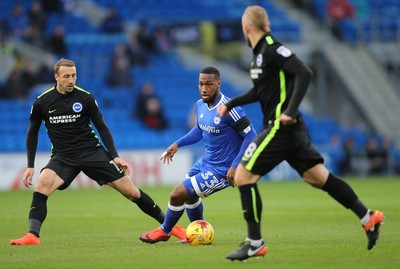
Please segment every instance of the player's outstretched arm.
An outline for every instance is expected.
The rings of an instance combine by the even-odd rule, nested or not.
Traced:
[[[168,147],[161,156],[160,160],[163,160],[163,164],[167,163],[168,165],[171,162],[173,162],[173,157],[174,155],[178,150],[179,145],[176,143],[174,143]]]

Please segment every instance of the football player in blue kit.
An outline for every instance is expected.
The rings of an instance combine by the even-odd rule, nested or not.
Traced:
[[[202,199],[229,186],[233,186],[236,168],[249,143],[257,136],[252,124],[241,107],[234,107],[227,116],[222,117],[217,114],[217,107],[231,100],[220,91],[221,83],[219,70],[213,67],[205,67],[200,72],[198,85],[201,98],[196,104],[197,125],[190,130],[187,134],[176,141],[166,149],[161,158],[163,162],[169,164],[179,147],[194,144],[202,140],[205,148],[203,157],[195,163],[182,182],[176,185],[171,193],[165,218],[161,226],[149,232],[143,233],[139,238],[142,242],[153,243],[161,241],[167,241],[171,235],[171,231],[186,210],[190,221],[203,219],[203,208]]]

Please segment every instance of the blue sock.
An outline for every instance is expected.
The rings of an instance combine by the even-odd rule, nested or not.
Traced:
[[[173,206],[169,204],[168,203],[168,207],[167,212],[166,212],[164,221],[161,226],[161,229],[168,234],[170,233],[172,229],[176,224],[184,213],[185,205],[179,206]]]
[[[194,204],[187,204],[185,205],[187,214],[190,221],[191,222],[195,221],[196,220],[202,220],[204,219],[203,214],[203,204],[201,198],[199,198],[199,200]]]

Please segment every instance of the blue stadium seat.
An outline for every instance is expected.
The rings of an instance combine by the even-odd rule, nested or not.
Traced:
[[[164,148],[187,132],[187,119],[193,105],[199,98],[197,86],[198,70],[187,69],[173,54],[168,58],[151,56],[149,66],[145,67],[135,66],[132,70],[135,81],[135,87],[131,89],[122,88],[114,89],[105,86],[101,76],[106,73],[109,59],[115,44],[127,42],[127,35],[106,35],[98,32],[98,29],[82,18],[75,17],[71,14],[52,14],[49,18],[49,26],[46,31],[51,32],[57,24],[62,24],[66,29],[66,39],[69,49],[70,56],[78,66],[78,85],[92,92],[97,100],[104,117],[112,132],[119,150],[131,149]],[[151,17],[154,22],[164,22],[167,18],[177,21],[226,20],[232,20],[239,21],[244,8],[249,3],[245,1],[197,0],[190,1],[184,0],[174,0],[173,6],[170,0],[134,0],[130,1],[122,0],[94,0],[103,7],[117,7],[125,19],[139,21],[143,18]],[[40,90],[34,91],[26,102],[0,100],[0,114],[9,116],[0,118],[0,151],[25,151],[25,138],[31,102],[44,90],[41,86]],[[161,132],[145,129],[138,120],[132,117],[131,112],[133,108],[135,96],[141,84],[149,80],[154,83],[156,92],[160,97],[171,127],[167,130]],[[287,17],[286,12],[275,5],[273,1],[261,0],[256,2],[267,9],[273,23],[273,32],[285,42],[299,42],[301,38],[301,30],[296,22]],[[337,126],[329,119],[315,119],[309,115],[311,131],[321,143],[327,142]],[[256,130],[262,130],[262,119],[259,106],[255,105],[248,105],[244,107]],[[43,125],[39,137],[38,151],[50,151],[50,143]],[[224,82],[223,90],[229,97],[238,94],[228,82]],[[326,0],[313,0],[313,4],[325,13]],[[7,8],[13,4],[9,1],[0,1],[0,8]],[[34,0],[23,0],[24,5],[29,6]],[[324,18],[325,14],[321,14],[321,20]],[[378,5],[379,1],[373,2]]]

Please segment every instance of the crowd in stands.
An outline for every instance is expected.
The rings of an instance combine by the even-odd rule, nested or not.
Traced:
[[[34,1],[28,10],[21,4],[17,2],[14,6],[11,14],[5,22],[6,32],[6,36],[11,36],[12,38],[24,41],[30,44],[45,50],[49,50],[61,56],[66,55],[66,47],[65,43],[64,30],[62,26],[57,26],[53,32],[49,34],[46,33],[48,16],[48,12],[39,1]]]
[[[52,63],[47,61],[33,63],[31,59],[17,53],[11,41],[22,41],[44,51],[51,53],[55,56],[53,60],[63,57],[68,58],[68,46],[66,41],[65,30],[66,25],[59,25],[48,27],[48,17],[54,13],[61,15],[66,12],[76,12],[75,1],[60,1],[34,0],[28,8],[17,1],[13,6],[9,16],[0,19],[0,55],[7,55],[15,60],[11,70],[4,71],[0,80],[0,98],[11,99],[25,99],[29,94],[30,89],[34,86],[41,83],[53,83]],[[128,42],[115,45],[114,54],[110,55],[110,63],[108,71],[104,79],[108,86],[116,88],[120,87],[131,88],[135,87],[132,69],[136,66],[147,66],[149,55],[167,55],[173,47],[165,30],[161,28],[151,29],[146,22],[142,21],[136,31],[129,34]],[[124,34],[124,23],[117,9],[111,7],[98,27],[100,32],[107,34]]]
[[[29,8],[25,8],[21,3],[16,2],[11,11],[9,16],[2,20],[0,31],[0,45],[2,57],[14,59],[12,67],[7,74],[3,74],[2,80],[0,82],[0,98],[13,99],[25,99],[29,94],[30,89],[37,84],[41,84],[54,83],[53,74],[53,63],[51,59],[46,59],[41,62],[36,62],[18,52],[11,41],[21,41],[36,48],[53,53],[58,57],[66,57],[68,55],[64,32],[64,27],[61,25],[55,27],[53,32],[46,34],[49,12],[59,11],[58,5],[56,9],[54,4],[60,1],[51,1],[37,0],[32,2]]]
[[[54,59],[58,59],[62,57],[69,58],[65,32],[65,25],[58,25],[50,27],[51,31],[49,32],[47,22],[50,14],[56,13],[61,15],[66,12],[76,12],[75,1],[60,1],[34,0],[28,8],[20,3],[16,2],[11,11],[11,15],[1,21],[0,36],[0,54],[8,54],[15,60],[12,68],[0,83],[0,98],[24,100],[28,97],[31,89],[36,85],[54,83],[53,66]],[[173,47],[166,31],[160,27],[153,29],[143,20],[135,32],[128,34],[127,42],[116,44],[113,52],[110,56],[108,71],[104,78],[105,85],[117,90],[121,88],[133,90],[139,87],[135,82],[132,70],[136,66],[147,67],[150,55],[168,56]],[[133,115],[142,122],[144,127],[156,130],[163,130],[168,128],[168,121],[162,111],[161,100],[155,95],[152,83],[145,83],[138,94],[138,108]],[[109,8],[106,15],[98,27],[99,33],[110,34],[124,34],[124,22],[117,9]],[[53,62],[49,60],[38,63],[27,57],[19,54],[9,40],[18,40],[55,55]],[[146,92],[151,92],[151,96],[139,97]]]
[[[335,151],[340,153],[336,155],[338,159],[337,162],[337,170],[340,175],[356,175],[360,174],[372,176],[394,174],[400,167],[396,167],[396,152],[394,143],[391,139],[377,135],[370,135],[365,143],[358,146],[352,134],[343,138],[343,142],[337,135],[333,135],[332,138],[331,144],[336,146]]]
[[[355,44],[359,43],[364,44],[374,42],[398,42],[400,39],[400,23],[398,19],[398,15],[400,10],[400,2],[396,0],[292,0],[296,7],[308,12],[313,17],[322,25],[331,29],[333,34],[340,40],[350,44]]]
[[[11,55],[15,60],[15,64],[2,82],[0,79],[0,99],[26,99],[30,91],[36,84],[48,84],[55,83],[53,72],[53,58],[38,64],[18,54],[10,41],[12,39],[17,39],[54,54],[56,59],[69,56],[70,52],[66,38],[67,26],[62,24],[51,27],[51,32],[47,30],[49,14],[53,13],[76,12],[74,1],[46,0],[35,0],[28,9],[16,2],[7,19],[0,21],[0,55]],[[127,33],[126,42],[116,44],[112,52],[106,55],[109,65],[102,81],[107,86],[113,90],[127,89],[135,92],[134,109],[131,113],[132,118],[139,120],[144,128],[160,131],[170,128],[170,124],[163,107],[163,100],[157,95],[152,82],[148,81],[142,84],[138,83],[132,71],[135,67],[145,68],[151,64],[151,58],[155,56],[168,58],[172,52],[174,45],[165,29],[161,26],[152,27],[147,21],[140,21],[135,32]],[[368,163],[368,174],[387,174],[390,169],[394,159],[387,139],[371,139],[362,150],[356,147],[353,139],[349,136],[342,142],[340,138],[331,144],[342,152],[338,167],[339,172],[343,174],[354,174],[358,173],[357,161],[361,159]],[[336,23],[343,18],[355,16],[355,11],[347,0],[330,0],[327,12],[331,21],[332,30],[338,38],[342,38],[340,30]],[[104,34],[125,34],[124,21],[116,9],[110,8],[105,18],[99,26],[99,31]],[[188,117],[188,128],[194,125],[195,118],[192,113]]]

